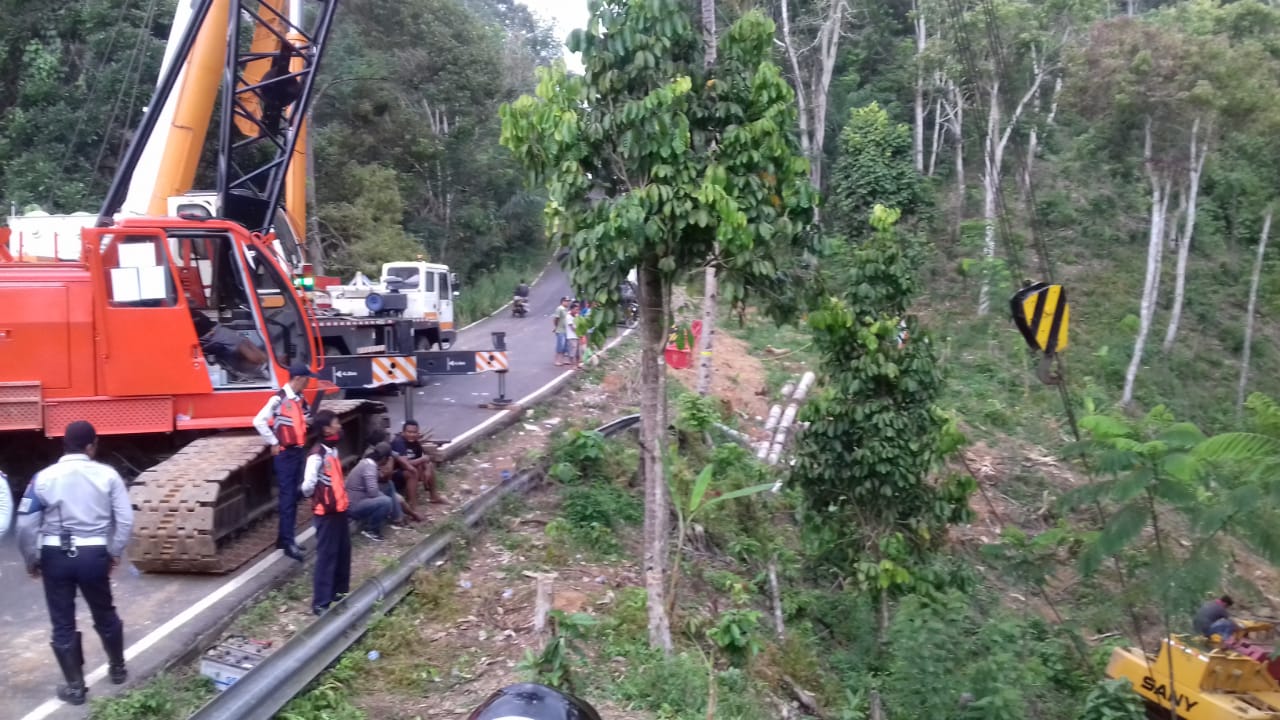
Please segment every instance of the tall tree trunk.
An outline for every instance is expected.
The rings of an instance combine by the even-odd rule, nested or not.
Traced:
[[[927,40],[925,18],[921,2],[913,0],[913,9],[916,38],[916,73],[914,95],[913,151],[916,171],[922,175],[925,171],[924,129],[925,119],[924,66],[923,58]]]
[[[948,80],[949,93],[953,105],[949,113],[950,119],[950,131],[954,144],[954,155],[955,209],[951,230],[952,242],[959,242],[961,224],[965,216],[967,207],[967,182],[965,170],[963,129],[963,119],[964,101],[963,92],[958,84]]]
[[[1134,387],[1155,309],[1161,270],[1165,228],[1171,185],[1170,180],[1155,168],[1152,156],[1152,120],[1147,118],[1144,131],[1144,160],[1151,187],[1151,198],[1148,252],[1142,297],[1140,304],[1139,327],[1131,360],[1126,372],[1124,387],[1120,404],[1126,408],[1132,403]]]
[[[814,86],[811,93],[813,114],[811,129],[813,136],[811,147],[812,158],[811,173],[811,181],[815,188],[822,190],[824,177],[823,170],[825,149],[826,115],[828,107],[830,85],[832,80],[842,34],[845,5],[844,0],[829,0],[828,14],[819,33],[818,43],[820,51],[819,62],[814,75]]]
[[[1019,122],[1028,104],[1038,93],[1044,74],[1043,68],[1036,68],[1031,84],[1017,104],[1005,123],[1001,117],[999,85],[999,80],[995,79],[991,82],[989,94],[990,101],[988,122],[984,150],[984,254],[985,266],[979,295],[978,316],[985,316],[990,310],[990,281],[989,268],[995,257],[995,225],[997,218],[996,207],[1001,189],[1001,177],[1003,169],[1003,157],[1013,130]]]
[[[704,46],[704,67],[710,69],[716,62],[718,51],[718,45],[715,4],[714,0],[701,0],[701,17]]]
[[[791,65],[794,78],[794,87],[797,101],[801,148],[802,152],[807,158],[812,159],[810,123],[810,113],[804,79],[791,29],[788,0],[781,0],[780,5],[784,46]]]
[[[943,123],[942,116],[942,98],[939,96],[935,98],[933,110],[934,122],[932,130],[932,138],[930,151],[926,169],[926,176],[931,177],[935,176],[937,160],[940,152],[941,144]]]
[[[999,156],[1003,149],[998,139],[1001,123],[999,93],[999,80],[992,81],[989,97],[990,101],[987,126],[983,150],[983,218],[984,222],[982,275],[977,312],[978,316],[986,316],[990,309],[990,277],[991,265],[994,261],[996,248],[996,208],[1002,160]]]
[[[1026,158],[1023,179],[1023,187],[1024,197],[1029,198],[1033,180],[1033,168],[1038,150],[1039,132],[1038,124],[1032,124],[1029,133]],[[1054,126],[1058,104],[1058,98],[1063,84],[1062,75],[1057,75],[1055,79],[1050,98],[1050,108],[1043,124],[1046,130]]]
[[[717,244],[704,272],[704,294],[702,308],[702,327],[698,350],[698,373],[695,390],[699,395],[706,396],[710,391],[713,375],[713,352],[718,306],[718,282],[716,265],[719,248]],[[716,29],[715,0],[701,0],[704,47],[704,65],[708,72],[713,68],[718,51],[718,41]]]
[[[641,446],[645,504],[643,536],[643,560],[648,609],[648,627],[650,646],[669,654],[673,646],[665,599],[665,567],[668,554],[669,510],[664,465],[666,434],[665,396],[666,392],[666,368],[663,354],[666,343],[667,302],[662,279],[656,265],[642,265],[638,270],[641,333],[643,339],[641,351]]]
[[[808,69],[801,61],[791,22],[789,0],[780,0],[780,12],[782,23],[782,41],[792,69],[799,113],[801,148],[810,162],[810,179],[814,186],[821,189],[823,180],[823,164],[829,89],[834,73],[844,21],[845,0],[827,0],[817,37],[813,44],[817,49],[817,59]],[[819,216],[815,210],[815,222]]]
[[[1269,205],[1266,211],[1251,276],[1249,295],[1246,315],[1240,374],[1237,391],[1236,408],[1237,413],[1242,412],[1248,381],[1257,296],[1261,273],[1272,220],[1274,206]]]
[[[1187,188],[1187,205],[1185,225],[1180,237],[1174,283],[1174,295],[1169,322],[1163,342],[1162,349],[1167,352],[1172,348],[1176,337],[1184,304],[1186,273],[1189,256],[1189,250],[1193,236],[1197,213],[1198,192],[1208,148],[1209,131],[1205,131],[1203,140],[1199,138],[1200,118],[1196,117],[1193,121],[1191,132],[1190,153]]]

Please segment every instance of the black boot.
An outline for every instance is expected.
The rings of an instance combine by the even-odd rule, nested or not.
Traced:
[[[282,542],[278,542],[277,547],[283,550],[284,555],[296,561],[303,562],[305,555],[303,549],[294,542],[286,543]]]
[[[86,700],[87,690],[85,686],[83,674],[83,658],[81,644],[81,634],[77,632],[72,645],[66,646],[50,644],[67,684],[57,686],[57,697],[64,702],[73,705],[83,705]]]
[[[108,664],[109,678],[112,683],[118,685],[126,682],[128,676],[125,663],[123,629],[122,625],[118,624],[112,632],[98,631],[109,662]]]

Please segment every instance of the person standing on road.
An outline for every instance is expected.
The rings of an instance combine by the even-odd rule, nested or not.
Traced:
[[[124,481],[112,467],[92,460],[97,450],[96,430],[91,423],[81,420],[68,424],[63,439],[65,453],[59,461],[35,475],[20,503],[18,521],[18,542],[30,577],[43,578],[44,592],[52,626],[52,649],[67,684],[57,686],[57,698],[72,705],[83,705],[86,699],[81,633],[77,631],[75,601],[78,589],[88,605],[108,659],[108,674],[112,684],[123,684],[127,679],[122,622],[115,609],[109,577],[120,563],[133,526],[133,512]]]
[[[567,332],[568,310],[571,298],[562,297],[553,317],[553,328],[556,344],[554,365],[559,366],[568,364],[567,353]]]
[[[392,516],[395,501],[380,490],[378,484],[381,467],[390,463],[390,446],[386,443],[381,443],[375,447],[369,455],[358,462],[346,480],[346,488],[350,506],[348,512],[349,517],[360,522],[362,535],[372,541],[383,542],[382,528],[385,522]]]
[[[574,301],[570,307],[565,323],[566,331],[566,350],[567,364],[574,368],[580,366],[578,322],[580,309],[579,304]]]
[[[351,559],[351,543],[348,512],[349,500],[343,475],[341,457],[337,447],[342,435],[341,422],[332,411],[320,410],[312,423],[320,438],[307,458],[301,490],[304,496],[313,498],[313,511],[316,530],[316,558],[313,579],[313,613],[323,615],[334,601],[342,599],[349,592]]]
[[[305,437],[310,407],[302,394],[313,374],[305,364],[296,361],[290,366],[290,381],[270,398],[254,419],[254,426],[271,450],[278,489],[278,505],[279,521],[277,547],[283,550],[285,555],[297,561],[303,561],[304,551],[296,544],[298,489],[301,483],[305,457]]]

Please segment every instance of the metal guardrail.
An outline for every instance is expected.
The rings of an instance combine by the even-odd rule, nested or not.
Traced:
[[[374,619],[396,605],[410,590],[409,581],[415,571],[430,564],[458,538],[456,529],[443,528],[434,532],[405,553],[398,561],[361,585],[344,600],[288,641],[279,649],[192,715],[190,720],[269,720],[347,650],[368,628]],[[466,528],[473,527],[507,495],[524,491],[544,473],[540,467],[521,471],[459,508]],[[638,424],[640,415],[624,416],[596,429],[606,436],[616,435]]]

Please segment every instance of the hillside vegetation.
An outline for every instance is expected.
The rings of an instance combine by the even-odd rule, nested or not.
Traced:
[[[586,71],[569,73],[552,38],[520,6],[495,0],[350,1],[315,112],[318,238],[333,268],[347,271],[420,250],[473,274],[517,265],[550,243],[564,248],[575,289],[600,304],[589,324],[596,344],[616,327],[620,282],[633,267],[639,280],[638,361],[583,375],[607,398],[595,409],[641,411],[639,440],[607,441],[578,427],[559,433],[539,459],[551,481],[514,526],[493,527],[485,554],[455,556],[450,573],[486,568],[490,592],[523,571],[596,572],[603,580],[537,639],[507,619],[466,617],[466,632],[509,631],[505,672],[576,690],[622,711],[666,719],[791,717],[1118,720],[1143,716],[1132,687],[1103,680],[1108,650],[1188,630],[1191,612],[1212,593],[1236,594],[1239,613],[1273,616],[1279,497],[1280,281],[1268,242],[1280,181],[1280,10],[1257,0],[902,1],[766,0],[757,3],[661,0],[595,0],[590,25],[566,39]],[[129,116],[102,123],[92,102],[62,87],[133,87],[109,41],[115,28],[131,29],[154,54],[164,33],[159,20],[95,3],[19,13],[0,33],[13,93],[0,95],[0,194],[62,210],[97,199]],[[483,661],[400,643],[386,653],[396,671],[373,698],[361,688],[361,655],[353,652],[294,705],[295,715],[418,717],[432,698],[471,703]],[[1008,300],[1028,280],[1061,283],[1072,306],[1069,339],[1051,366],[1059,385],[1036,379],[1042,353],[1030,350],[1009,321]],[[409,634],[477,605],[444,573],[358,646],[361,653]],[[761,407],[786,403],[779,389],[808,370],[818,382],[795,422],[800,432],[776,465],[765,465],[723,425],[761,441]],[[697,361],[679,388],[660,359],[671,337]]]

